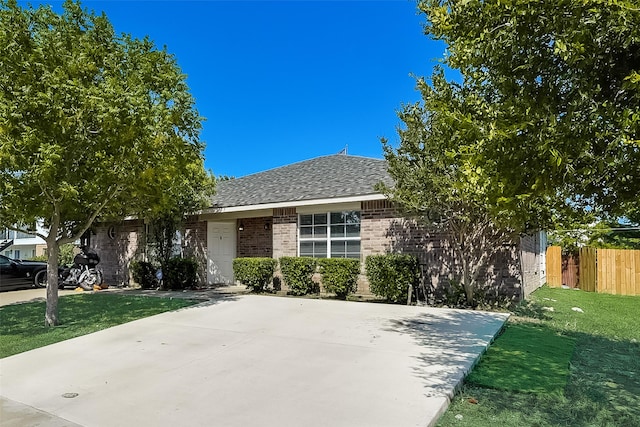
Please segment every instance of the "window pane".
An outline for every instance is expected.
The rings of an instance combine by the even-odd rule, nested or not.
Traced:
[[[313,242],[301,242],[300,245],[300,256],[313,256]]]
[[[332,239],[331,246],[331,257],[334,258],[339,258],[344,257],[346,253],[345,242],[346,241],[333,241]]]
[[[344,213],[342,212],[332,212],[331,215],[331,223],[334,224],[341,224],[345,222],[344,219]]]
[[[312,221],[313,217],[312,215],[300,215],[300,225],[312,225]]]
[[[314,227],[314,237],[319,238],[326,238],[327,236],[327,227],[325,226],[318,226]]]
[[[314,224],[317,225],[323,225],[327,224],[327,214],[315,214],[314,217]]]
[[[342,225],[332,225],[331,228],[331,234],[332,238],[339,238],[344,237],[344,226]]]
[[[358,241],[347,241],[346,244],[346,248],[347,252],[352,253],[360,253],[360,242]]]
[[[361,225],[358,224],[354,225],[346,225],[346,237],[359,237],[360,235],[360,226]]]
[[[312,232],[313,228],[311,227],[300,227],[300,237],[303,238],[308,238],[312,237]]]
[[[352,211],[346,213],[345,222],[349,224],[360,224],[361,220],[359,211]]]
[[[326,258],[327,256],[327,243],[325,242],[314,242],[314,256],[320,258]]]

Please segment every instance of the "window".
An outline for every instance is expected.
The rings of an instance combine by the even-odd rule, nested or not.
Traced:
[[[320,258],[360,258],[360,211],[346,211],[344,212],[336,212],[312,214],[303,214],[299,216],[299,255]]]

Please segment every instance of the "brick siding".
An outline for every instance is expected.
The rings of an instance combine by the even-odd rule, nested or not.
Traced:
[[[273,257],[273,221],[272,217],[260,217],[258,218],[247,218],[238,221],[242,224],[243,230],[238,230],[237,239],[237,257]]]

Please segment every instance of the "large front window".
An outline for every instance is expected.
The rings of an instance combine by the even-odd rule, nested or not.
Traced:
[[[300,256],[323,258],[360,258],[360,211],[345,211],[343,212],[336,212],[312,214],[300,214],[299,219],[299,252]]]

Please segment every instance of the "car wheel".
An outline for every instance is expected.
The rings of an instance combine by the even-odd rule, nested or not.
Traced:
[[[34,282],[35,286],[41,288],[45,288],[47,285],[47,271],[46,269],[38,272],[34,275]]]

